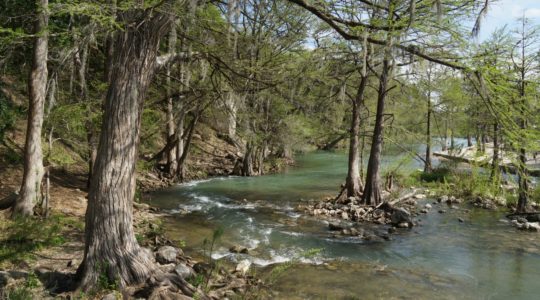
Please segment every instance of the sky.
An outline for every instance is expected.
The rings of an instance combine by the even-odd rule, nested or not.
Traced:
[[[487,16],[482,23],[479,39],[484,40],[489,37],[494,30],[508,24],[509,27],[516,25],[516,19],[522,17],[524,13],[527,18],[531,19],[532,23],[540,25],[540,0],[498,0],[490,4]]]

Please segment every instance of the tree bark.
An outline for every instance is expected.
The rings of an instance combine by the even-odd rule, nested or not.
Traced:
[[[429,88],[428,86],[427,105],[427,115],[426,138],[426,150],[425,155],[424,172],[428,173],[432,171],[431,152],[431,116],[432,112],[431,103],[431,82],[430,73],[428,73],[428,82]]]
[[[493,148],[492,161],[490,178],[492,181],[499,180],[500,171],[499,166],[499,159],[500,161],[499,154],[499,126],[498,122],[495,122],[493,126]]]
[[[346,183],[347,197],[360,197],[361,195],[362,185],[360,173],[359,137],[360,131],[360,119],[361,107],[363,106],[364,96],[364,92],[367,85],[367,76],[361,76],[360,82],[355,99],[352,102],[352,116],[349,141],[348,173],[347,174]]]
[[[186,171],[185,170],[185,163],[189,154],[189,150],[195,129],[197,123],[199,119],[202,112],[201,111],[197,111],[189,125],[188,131],[187,132],[187,136],[184,141],[183,135],[179,135],[177,149],[182,149],[181,155],[177,151],[177,156],[179,159],[178,163],[177,176],[179,181],[184,181]],[[183,132],[183,122],[184,117],[182,115],[182,131]],[[180,131],[180,125],[178,129]]]
[[[25,149],[25,164],[22,184],[19,197],[14,204],[12,212],[13,216],[22,215],[28,216],[33,214],[34,203],[38,203],[41,197],[41,185],[44,172],[43,163],[43,157],[41,143],[41,137],[44,114],[44,107],[46,96],[48,71],[47,69],[48,47],[48,0],[36,0],[37,18],[35,25],[35,33],[37,36],[34,41],[34,45],[32,69],[29,80],[29,105]]]
[[[83,290],[90,290],[104,275],[108,281],[122,287],[143,282],[157,269],[147,253],[137,243],[133,229],[132,203],[136,188],[135,169],[144,97],[155,70],[159,41],[168,30],[171,21],[169,16],[148,10],[132,9],[118,15],[119,23],[127,24],[124,30],[115,33],[115,50],[110,62],[112,68],[106,100],[94,176],[91,183],[85,221],[85,247],[84,258],[78,270],[79,287]]]
[[[167,99],[167,109],[166,113],[167,117],[167,137],[172,137],[175,133],[175,122],[173,109],[174,107],[172,94],[171,79],[171,67],[167,65],[167,71],[166,69],[167,76],[166,81],[168,98]],[[170,176],[172,177],[176,175],[177,170],[177,166],[176,147],[174,147],[168,151],[167,156],[167,168]],[[176,26],[172,26],[169,34],[168,49],[168,53],[171,54],[175,53],[177,37]]]
[[[365,186],[362,200],[365,205],[378,205],[381,201],[380,167],[383,140],[384,110],[390,71],[391,67],[389,59],[389,54],[385,54],[379,82],[376,116],[369,159]]]

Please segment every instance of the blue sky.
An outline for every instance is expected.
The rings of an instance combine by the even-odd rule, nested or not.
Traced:
[[[484,19],[481,27],[480,38],[482,40],[486,39],[492,33],[494,29],[501,27],[507,23],[512,28],[516,23],[516,19],[523,16],[523,14],[535,24],[540,25],[540,0],[499,0],[493,2],[490,6],[486,18]]]

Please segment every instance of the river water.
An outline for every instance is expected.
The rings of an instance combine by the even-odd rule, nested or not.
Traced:
[[[326,222],[298,214],[293,208],[306,201],[335,195],[346,174],[346,155],[342,153],[314,152],[297,157],[297,165],[280,174],[249,178],[235,177],[219,178],[180,185],[151,194],[150,204],[160,207],[173,213],[173,217],[165,219],[166,229],[171,236],[185,241],[187,252],[202,254],[204,240],[209,239],[216,228],[223,228],[224,234],[211,253],[213,258],[235,262],[245,259],[252,261],[257,271],[268,274],[273,264],[291,261],[298,262],[285,271],[276,275],[272,287],[275,299],[540,299],[540,234],[517,232],[506,223],[502,214],[479,209],[465,210],[449,210],[444,214],[438,214],[436,205],[427,215],[420,216],[421,225],[411,230],[404,229],[393,235],[390,241],[377,240],[369,241],[353,238],[333,238]],[[393,155],[384,162],[385,168],[417,169],[421,165],[401,155]],[[231,254],[228,250],[233,244],[250,248],[249,254]],[[316,254],[305,256],[310,250]]]

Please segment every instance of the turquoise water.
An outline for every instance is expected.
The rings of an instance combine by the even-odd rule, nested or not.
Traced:
[[[186,241],[188,251],[201,254],[203,240],[210,237],[215,229],[223,228],[225,234],[212,254],[212,258],[236,261],[249,258],[260,272],[268,271],[273,264],[292,260],[304,263],[295,265],[279,276],[273,287],[273,299],[540,299],[540,234],[517,232],[504,221],[500,213],[473,209],[469,212],[463,209],[447,210],[447,214],[438,214],[436,205],[427,215],[420,216],[422,226],[400,231],[388,242],[378,238],[370,242],[354,238],[334,238],[327,229],[327,223],[298,213],[294,209],[298,204],[336,194],[345,176],[346,168],[346,155],[342,153],[315,152],[300,156],[295,167],[291,167],[285,173],[251,178],[234,177],[220,178],[181,185],[151,194],[150,203],[173,212],[174,216],[166,220],[166,228],[172,236]],[[412,170],[422,167],[420,163],[410,159],[401,160],[405,155],[386,155],[385,168],[395,168],[399,165],[402,170]],[[231,254],[228,250],[233,244],[250,248],[249,254]],[[315,256],[304,257],[303,253],[313,249],[321,249]],[[387,228],[370,228],[378,236]],[[458,222],[458,217],[463,218],[465,223]]]

